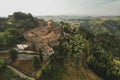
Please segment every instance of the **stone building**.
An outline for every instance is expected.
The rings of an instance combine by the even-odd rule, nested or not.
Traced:
[[[25,38],[28,42],[33,44],[36,51],[37,50],[38,51],[40,49],[47,50],[43,52],[50,54],[52,53],[48,53],[51,51],[53,54],[54,50],[52,48],[54,46],[59,45],[59,41],[57,40],[61,39],[59,38],[63,36],[63,32],[62,27],[58,26],[60,25],[55,25],[54,26],[53,21],[49,20],[47,24],[47,26],[41,26],[37,27],[34,29],[32,29],[24,33],[24,36]],[[50,47],[51,45],[52,47]]]

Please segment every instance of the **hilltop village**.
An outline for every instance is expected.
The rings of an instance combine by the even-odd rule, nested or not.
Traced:
[[[44,53],[45,56],[45,54],[48,55],[55,53],[54,52],[53,48],[51,47],[58,46],[59,45],[59,41],[58,41],[62,36],[63,38],[63,31],[62,27],[57,25],[53,24],[53,22],[54,21],[51,20],[47,21],[47,25],[42,25],[42,27],[39,21],[39,25],[37,26],[40,26],[34,29],[32,29],[30,30],[25,32],[24,35],[25,39],[29,42],[30,45],[28,45],[29,49],[39,51],[39,49],[42,49]]]
[[[38,17],[32,16],[29,12],[28,14],[21,12],[14,12],[13,15],[10,15],[6,18],[0,18],[0,80],[120,80],[120,57],[119,59],[120,53],[119,55],[120,49],[120,17],[92,17],[76,19],[77,18],[70,19],[70,17],[69,16],[67,21],[64,17],[60,18],[62,16],[54,17],[58,19],[63,19],[62,21],[51,19],[47,20],[41,19]]]
[[[7,30],[11,32],[6,32],[11,34],[5,34],[7,35],[14,36],[11,38],[8,37],[10,41],[10,45],[8,42],[7,45],[5,45],[0,43],[0,50],[1,48],[0,54],[1,52],[0,57],[1,57],[6,60],[10,67],[14,68],[19,71],[26,75],[31,76],[36,76],[36,74],[40,74],[38,73],[40,72],[35,70],[38,69],[45,65],[47,65],[49,61],[49,57],[53,54],[55,53],[53,47],[58,46],[59,46],[60,42],[59,43],[60,38],[64,37],[64,34],[62,26],[56,23],[51,20],[46,21],[42,19],[32,18],[34,17],[30,14],[26,14],[19,12],[17,12],[12,15],[9,15],[7,19],[3,20],[4,21],[0,23],[1,27],[1,32],[7,31],[6,30],[6,26],[10,26]],[[12,49],[10,50],[8,49],[12,47]],[[40,56],[41,60],[39,60],[39,58]],[[21,74],[17,73],[15,73],[19,75]],[[37,59],[35,62],[34,59]],[[28,77],[26,78],[30,78],[30,79],[32,78]],[[4,46],[6,47],[1,47]],[[23,75],[22,77],[24,77]]]

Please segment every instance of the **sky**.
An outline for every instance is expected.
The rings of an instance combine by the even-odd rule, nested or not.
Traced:
[[[15,12],[22,11],[20,12],[30,13],[37,16],[42,15],[72,15],[89,16],[120,16],[120,0],[0,0],[0,16],[7,16],[14,13]]]

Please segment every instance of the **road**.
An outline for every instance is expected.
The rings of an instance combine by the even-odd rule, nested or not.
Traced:
[[[35,56],[39,58],[39,55],[35,55],[23,54],[18,54],[18,56],[17,60],[33,60],[31,59]]]
[[[0,51],[0,53],[8,53],[10,51],[6,50],[2,50],[4,51]]]
[[[26,53],[30,54],[35,53],[37,54],[38,53],[34,51],[30,51],[18,50],[18,53]]]
[[[8,68],[12,70],[22,78],[27,78],[31,80],[35,80],[35,79],[26,75],[14,68],[8,65],[7,66]]]
[[[35,53],[33,54],[38,54],[38,52],[32,51],[19,50],[17,50],[18,53],[23,53],[32,54]],[[2,50],[4,51],[0,51],[0,53],[8,53],[10,51],[8,50]]]

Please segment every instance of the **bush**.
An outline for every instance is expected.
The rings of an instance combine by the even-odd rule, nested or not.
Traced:
[[[35,70],[38,69],[40,62],[39,63],[39,58],[35,56],[34,56],[32,60],[32,64]]]
[[[120,70],[116,68],[118,67],[113,63],[113,57],[109,54],[104,51],[101,47],[97,46],[96,46],[92,48],[92,54],[89,56],[87,60],[88,62],[89,67],[96,73],[101,76],[106,80],[120,80]]]
[[[0,72],[3,71],[6,66],[6,62],[2,59],[0,57]]]
[[[10,49],[9,52],[11,60],[14,61],[16,60],[18,56],[18,52],[14,49]]]

